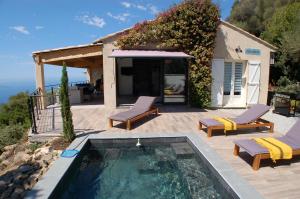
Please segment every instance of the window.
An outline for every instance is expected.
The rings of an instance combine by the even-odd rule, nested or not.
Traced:
[[[236,62],[238,63],[235,63],[235,70],[234,75],[235,73],[234,80],[234,95],[241,95],[242,83],[243,66],[243,65],[244,64]]]
[[[232,70],[232,63],[230,62],[225,62],[224,67],[224,95],[230,95],[231,90],[231,86]]]
[[[241,62],[225,62],[224,65],[224,89],[223,94],[226,95],[241,95],[242,90],[242,86],[243,68],[243,63]]]

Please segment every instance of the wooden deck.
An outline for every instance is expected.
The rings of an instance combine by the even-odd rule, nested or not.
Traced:
[[[251,157],[243,152],[240,157],[233,156],[233,151],[234,145],[232,141],[236,139],[240,139],[267,136],[282,136],[276,130],[277,121],[275,123],[275,133],[271,134],[266,131],[262,131],[258,133],[253,133],[254,130],[244,130],[237,133],[228,133],[228,137],[221,133],[216,133],[212,138],[207,138],[206,132],[198,130],[197,122],[201,118],[205,118],[215,116],[222,116],[233,117],[243,110],[209,110],[195,109],[178,106],[165,106],[160,108],[160,115],[156,117],[151,116],[138,122],[132,126],[132,131],[125,130],[125,125],[119,124],[112,128],[108,128],[108,116],[114,113],[126,110],[127,109],[117,109],[111,110],[107,109],[102,105],[96,105],[94,106],[80,106],[72,107],[74,127],[77,132],[81,132],[100,133],[106,130],[106,133],[123,132],[138,136],[140,133],[151,132],[167,133],[178,132],[186,132],[199,134],[202,139],[209,145],[226,161],[245,179],[261,193],[265,198],[282,199],[300,198],[300,191],[299,187],[300,179],[300,157],[290,161],[278,161],[276,166],[269,160],[262,162],[261,168],[257,171],[253,171],[251,167]],[[274,117],[268,116],[269,119]]]

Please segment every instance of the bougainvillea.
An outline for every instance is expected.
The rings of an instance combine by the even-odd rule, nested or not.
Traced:
[[[210,105],[211,72],[210,68],[214,49],[216,34],[220,16],[218,7],[209,0],[186,0],[180,3],[161,13],[153,20],[136,24],[133,28],[123,33],[118,39],[117,44],[121,49],[141,49],[146,48],[182,51],[195,57],[189,61],[189,96],[190,104],[196,106],[205,107]]]

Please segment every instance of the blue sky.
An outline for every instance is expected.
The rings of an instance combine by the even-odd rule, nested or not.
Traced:
[[[175,3],[180,2],[179,0],[87,0],[0,0],[0,64],[1,70],[0,77],[0,81],[10,81],[35,80],[35,68],[31,53],[34,51],[53,48],[90,43],[100,37],[105,35],[131,26],[140,21],[147,19],[153,19],[158,12],[166,9]],[[61,67],[45,65],[46,83],[51,79],[59,79]],[[229,15],[233,0],[215,0],[215,2],[220,5],[223,20]],[[77,79],[85,77],[81,69],[69,69],[69,73],[70,79]]]

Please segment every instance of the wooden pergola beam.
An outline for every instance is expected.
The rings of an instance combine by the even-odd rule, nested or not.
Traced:
[[[102,52],[92,52],[94,53],[89,53],[82,55],[83,54],[73,55],[63,56],[52,58],[43,58],[41,59],[43,63],[48,64],[50,64],[52,62],[62,61],[66,61],[75,59],[79,59],[87,57],[91,57],[100,56],[102,55]]]
[[[95,57],[103,55],[102,50],[102,46],[97,45],[93,46],[89,45],[77,48],[69,48],[53,50],[44,51],[33,53],[33,56],[39,56],[40,59],[42,63],[46,64],[50,64],[55,62],[72,60],[75,59],[80,59],[90,57]]]
[[[89,68],[94,66],[96,62],[94,61],[97,59],[102,59],[102,56],[96,56],[98,57],[88,58],[79,58],[67,60],[56,61],[52,62],[47,62],[47,64],[55,65],[60,66],[62,66],[64,61],[67,64],[65,65],[69,67],[84,68]]]

